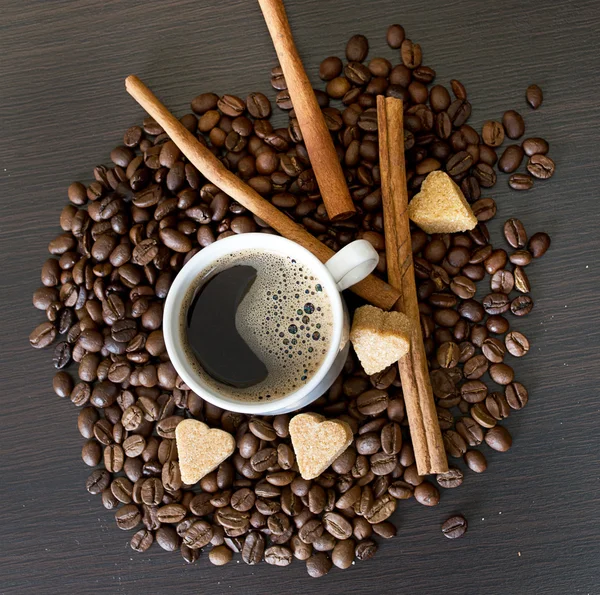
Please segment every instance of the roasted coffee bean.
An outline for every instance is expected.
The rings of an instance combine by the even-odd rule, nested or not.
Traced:
[[[80,407],[86,404],[90,399],[91,392],[92,392],[89,384],[85,382],[80,382],[74,386],[70,394],[71,401],[75,406]]]
[[[265,550],[264,555],[265,562],[272,565],[283,567],[287,566],[292,563],[293,557],[292,551],[286,547],[276,545],[268,548]]]
[[[29,339],[31,345],[35,348],[44,348],[50,345],[56,337],[57,331],[55,326],[50,322],[43,322],[30,334]]]
[[[245,110],[246,106],[244,101],[240,98],[236,96],[230,95],[224,95],[217,101],[217,105],[221,112],[227,116],[232,117],[236,117],[241,115]]]
[[[346,569],[350,567],[355,557],[355,550],[356,544],[351,538],[338,541],[332,552],[331,557],[333,564],[340,569]]]
[[[517,139],[523,135],[525,130],[525,124],[522,116],[514,110],[510,110],[505,112],[502,119],[502,123],[509,139]]]
[[[102,450],[99,443],[94,440],[88,440],[84,445],[82,449],[82,458],[85,464],[91,467],[97,466],[99,464],[102,457]]]
[[[348,520],[340,514],[333,512],[328,512],[323,515],[322,523],[327,532],[337,539],[343,540],[344,539],[348,539],[352,534],[352,526]]]
[[[431,382],[434,395],[439,399],[447,399],[454,396],[456,393],[456,389],[451,379],[445,370],[433,370],[431,373]]]
[[[325,529],[323,523],[318,519],[314,518],[309,520],[301,526],[298,532],[298,536],[304,543],[311,544],[318,538],[322,535]]]
[[[517,265],[514,270],[515,287],[519,292],[524,293],[530,293],[531,289],[528,277],[523,268]]]
[[[78,419],[78,427],[80,434],[87,439],[94,437],[94,425],[99,417],[97,410],[92,407],[85,407],[79,412]]]
[[[371,470],[376,476],[385,475],[392,472],[396,466],[397,462],[397,458],[396,455],[380,452],[370,456],[370,464]]]
[[[529,351],[530,347],[528,339],[521,333],[517,331],[511,331],[506,335],[505,340],[506,349],[507,349],[509,353],[515,357],[522,357]]]
[[[539,258],[544,255],[550,246],[551,241],[549,235],[543,232],[538,232],[531,237],[529,241],[528,246],[529,251],[533,256],[535,258]]]
[[[386,390],[393,383],[397,376],[397,367],[393,365],[377,373],[370,376],[370,381],[374,388],[381,390]]]
[[[460,350],[457,344],[453,342],[445,342],[437,349],[437,361],[440,366],[444,368],[452,368],[457,365],[460,357]]]
[[[188,510],[183,506],[176,503],[171,503],[161,507],[157,511],[157,517],[160,523],[165,523],[174,524],[180,522],[185,516]],[[185,543],[188,545],[190,543]]]
[[[500,269],[493,272],[490,284],[492,291],[496,293],[500,293],[509,294],[513,289],[515,282],[514,275],[509,271],[504,269]],[[505,260],[504,256],[502,260]]]
[[[469,403],[475,403],[483,401],[487,395],[487,386],[482,382],[478,380],[470,380],[462,385],[460,390],[462,398]]]
[[[492,293],[485,296],[482,302],[484,308],[487,313],[491,315],[495,315],[502,314],[510,309],[511,303],[507,295],[500,293]]]
[[[277,450],[273,448],[266,448],[259,451],[253,455],[250,461],[252,467],[255,471],[260,472],[266,471],[270,467],[276,464],[277,460]]]
[[[537,138],[529,138],[524,140],[521,145],[523,149],[525,154],[530,157],[534,155],[544,155],[548,153],[549,149],[549,144],[545,139],[541,138]]]
[[[338,57],[332,56],[322,61],[319,70],[319,75],[322,80],[327,81],[331,80],[340,75],[343,67],[343,63]]]
[[[510,407],[515,410],[518,410],[524,407],[528,401],[528,391],[520,382],[513,382],[505,387],[505,396]]]
[[[473,157],[467,151],[461,151],[455,154],[446,162],[446,170],[450,176],[457,176],[462,174],[469,170],[469,169],[473,164]]]
[[[501,393],[492,393],[486,398],[485,405],[489,413],[494,419],[499,420],[506,418],[510,413],[510,409],[506,399]]]
[[[150,506],[152,505],[156,506],[161,503],[164,495],[164,490],[162,482],[158,478],[152,477],[143,481],[141,488],[141,499],[143,503]]]
[[[216,518],[220,525],[228,529],[246,530],[248,528],[250,515],[246,512],[238,511],[228,507],[227,507],[217,509]]]
[[[369,47],[368,41],[366,37],[362,35],[355,35],[350,38],[346,46],[346,57],[348,61],[352,61],[363,62],[366,58],[368,53]]]
[[[306,567],[308,575],[314,578],[318,578],[327,574],[332,567],[332,563],[329,557],[323,552],[317,552],[309,557],[306,561]]]
[[[235,510],[242,511],[247,511],[251,509],[254,505],[256,497],[253,491],[248,488],[242,488],[232,493],[230,504]]]
[[[498,315],[494,315],[488,317],[486,321],[486,327],[489,332],[497,334],[502,334],[506,332],[509,328],[509,324],[507,320],[503,317]]]
[[[364,415],[377,415],[386,410],[388,403],[388,394],[384,391],[376,389],[370,389],[359,396],[356,402],[358,411]]]
[[[538,109],[541,105],[543,101],[543,93],[541,88],[537,84],[533,84],[528,86],[526,90],[526,99],[530,106],[534,109]]]
[[[110,474],[105,470],[96,470],[87,478],[86,483],[86,487],[87,491],[91,494],[97,494],[101,493],[109,486],[110,480]]]
[[[456,430],[469,446],[477,446],[483,442],[484,435],[481,426],[476,423],[471,417],[461,417],[456,423]]]
[[[484,403],[478,403],[471,408],[470,413],[471,417],[481,426],[485,428],[493,428],[496,424],[496,420],[489,412],[486,407]]]
[[[216,94],[212,93],[203,93],[193,99],[191,103],[191,107],[194,112],[198,114],[202,114],[217,107],[217,103],[219,98]]]
[[[530,190],[533,186],[533,179],[530,175],[526,174],[519,173],[515,173],[510,176],[508,183],[510,187],[515,190]]]
[[[466,519],[462,515],[458,515],[448,518],[442,525],[442,532],[444,536],[450,539],[456,539],[462,537],[466,533],[468,525]]]
[[[344,74],[347,79],[353,84],[359,86],[363,86],[368,83],[371,78],[371,74],[368,68],[359,62],[354,62],[350,61],[345,67],[344,70]]]
[[[126,504],[115,513],[115,519],[118,527],[123,530],[130,530],[136,527],[142,521],[142,516],[138,507],[134,504]]]
[[[364,517],[369,523],[374,524],[380,523],[388,519],[395,511],[397,502],[391,493],[385,493],[375,500],[364,516]]]
[[[122,503],[127,504],[132,503],[133,484],[128,478],[124,477],[117,477],[112,483],[110,487],[112,493],[117,500]]]
[[[250,532],[245,538],[242,552],[242,559],[246,564],[253,565],[257,564],[262,560],[264,552],[265,544],[264,538],[260,533],[254,532]]]
[[[483,198],[478,200],[472,204],[472,211],[479,221],[487,221],[493,218],[496,214],[497,209],[496,204],[494,200],[490,198]]]
[[[553,160],[546,155],[536,154],[530,157],[527,165],[527,169],[531,175],[539,179],[547,179],[553,176],[555,171],[555,164]]]
[[[447,409],[436,407],[438,421],[440,426],[440,429],[444,430],[452,428],[454,424],[454,418],[451,412]]]
[[[402,445],[402,433],[401,428],[397,423],[391,422],[384,426],[381,431],[381,446],[385,454],[395,455],[400,452]]]
[[[399,49],[401,46],[405,38],[405,31],[403,27],[398,24],[394,24],[389,27],[386,34],[387,44],[393,49]]]
[[[223,545],[219,545],[211,549],[209,553],[209,559],[212,564],[218,566],[222,566],[228,563],[232,560],[233,553],[227,546]]]
[[[475,296],[476,290],[476,286],[474,282],[467,277],[459,275],[453,278],[450,284],[450,289],[459,297],[463,299],[469,299]]]
[[[166,551],[174,551],[179,548],[181,543],[180,538],[173,527],[162,525],[164,526],[160,526],[156,532],[155,537],[157,543],[160,547]]]
[[[458,487],[462,484],[463,480],[463,474],[461,470],[457,468],[449,468],[448,472],[442,474],[438,474],[436,477],[437,482],[441,487],[449,489]]]
[[[115,403],[118,393],[118,388],[114,383],[107,381],[102,381],[95,385],[89,398],[91,403],[96,407],[101,408],[107,408]]]
[[[434,485],[427,481],[424,482],[415,487],[414,494],[415,499],[421,504],[427,506],[436,506],[439,502],[439,491]]]
[[[476,473],[480,473],[484,472],[487,468],[487,462],[484,455],[479,451],[472,450],[468,450],[464,455],[464,459],[470,469]]]
[[[151,546],[154,540],[154,536],[149,530],[145,529],[141,529],[133,535],[130,541],[130,546],[134,551],[139,552],[144,552],[148,550]]]
[[[489,365],[487,358],[483,355],[476,355],[471,358],[465,362],[464,367],[464,377],[470,380],[482,378],[481,377],[485,374],[488,369]]]
[[[504,129],[501,123],[496,121],[487,121],[484,125],[482,131],[482,138],[484,143],[489,146],[493,147],[497,147],[501,145],[504,139]]]
[[[355,551],[355,555],[357,559],[362,561],[367,560],[373,557],[377,551],[377,544],[373,541],[368,539],[359,542],[356,546]]]
[[[495,185],[497,178],[495,170],[489,165],[485,163],[480,162],[474,167],[472,174],[477,180],[482,188],[489,188]]]
[[[213,528],[209,523],[203,520],[198,520],[189,527],[184,533],[182,537],[183,544],[192,549],[199,549],[207,545],[211,540],[213,536]],[[166,505],[170,507],[174,505]]]
[[[512,438],[509,432],[502,426],[497,425],[490,429],[489,429],[485,436],[485,441],[488,446],[496,451],[503,452],[509,450],[512,444]]]
[[[263,420],[259,418],[254,418],[250,420],[248,425],[251,432],[260,439],[267,441],[272,441],[276,439],[277,435],[271,424],[267,421]]]
[[[505,173],[511,173],[517,170],[521,164],[524,156],[524,151],[520,145],[509,145],[502,154],[498,162],[498,168]]]
[[[421,45],[413,43],[410,39],[406,39],[402,43],[400,49],[402,61],[405,66],[410,69],[414,69],[421,65],[422,58]]]
[[[524,226],[520,220],[513,218],[506,220],[504,227],[504,235],[508,243],[514,248],[524,248],[527,244],[527,234]]]
[[[413,496],[414,489],[412,485],[406,482],[402,481],[396,481],[390,485],[388,489],[390,494],[397,499],[407,499]]]
[[[504,346],[500,340],[493,338],[487,337],[483,342],[481,348],[483,354],[488,361],[494,364],[502,362],[504,358],[505,350]]]
[[[511,263],[522,267],[526,266],[531,263],[533,257],[531,253],[527,250],[518,250],[509,256],[509,259]]]
[[[451,456],[457,458],[461,457],[467,451],[467,446],[462,436],[453,430],[448,430],[443,432],[442,436],[446,452]]]
[[[62,342],[57,344],[54,351],[53,360],[54,367],[59,370],[63,368],[69,364],[71,357],[71,349],[70,345],[66,342]]]
[[[528,314],[532,311],[533,305],[533,300],[527,295],[523,295],[514,299],[510,304],[510,309],[513,314],[517,316],[524,316]]]
[[[112,473],[117,473],[122,470],[124,461],[124,453],[122,447],[117,444],[108,444],[104,450],[104,464],[107,470]]]

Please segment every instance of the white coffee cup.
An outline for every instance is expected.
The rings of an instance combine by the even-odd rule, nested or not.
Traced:
[[[340,292],[363,279],[376,268],[379,257],[377,251],[366,240],[356,240],[344,247],[324,264],[306,249],[291,240],[270,234],[249,233],[229,237],[214,243],[198,252],[181,270],[171,285],[165,304],[163,316],[163,331],[166,348],[172,363],[182,380],[196,393],[208,402],[226,410],[257,415],[272,415],[294,411],[308,405],[324,393],[332,384],[343,368],[349,348],[349,316]],[[333,321],[331,339],[328,350],[320,367],[307,383],[294,392],[273,401],[243,401],[227,394],[227,386],[220,390],[209,384],[196,372],[184,348],[181,326],[182,312],[190,287],[198,282],[199,275],[210,270],[211,265],[220,258],[247,250],[275,253],[293,258],[307,266],[324,289],[330,301]]]

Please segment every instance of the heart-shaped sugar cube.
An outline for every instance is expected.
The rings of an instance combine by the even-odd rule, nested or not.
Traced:
[[[306,481],[317,477],[330,466],[332,462],[342,454],[351,443],[353,438],[353,433],[350,427],[346,422],[339,420],[326,420],[323,416],[313,413],[302,413],[293,417],[289,425],[289,430],[296,459],[301,475]]]
[[[366,373],[370,375],[377,373],[397,361],[410,350],[410,341],[413,325],[408,317],[400,312],[387,312],[370,305],[365,305],[355,311],[350,337],[355,351]]]
[[[432,171],[422,183],[420,192],[414,196],[409,205],[408,210],[409,218],[427,233],[451,233],[473,229],[477,225],[478,221],[460,189],[452,179],[444,171]]]
[[[232,435],[222,430],[213,428],[199,421],[191,419],[186,419],[177,425],[175,432],[182,482],[190,486],[194,484],[217,467],[222,462],[234,453],[236,443]]]

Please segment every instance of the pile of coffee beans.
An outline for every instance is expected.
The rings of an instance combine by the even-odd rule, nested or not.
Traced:
[[[521,190],[555,173],[546,140],[534,137],[504,147],[505,139],[519,140],[525,132],[524,118],[514,110],[505,111],[500,121],[487,121],[480,132],[467,124],[472,109],[464,85],[453,79],[449,90],[434,82],[436,70],[423,64],[421,47],[406,37],[401,25],[392,25],[386,38],[397,59],[368,58],[369,42],[360,34],[349,39],[344,60],[332,56],[323,61],[319,71],[327,89],[315,91],[335,144],[357,212],[353,218],[332,224],[327,218],[280,67],[270,73],[278,107],[289,111],[289,126],[275,129],[270,121],[271,103],[263,93],[251,93],[247,98],[203,92],[180,121],[233,172],[335,251],[357,238],[368,240],[381,255],[377,273],[385,278],[386,266],[377,136],[376,95],[400,97],[405,103],[405,149],[409,189],[412,196],[430,171],[445,170],[460,186],[480,222],[471,232],[429,236],[415,227],[412,238],[422,326],[440,425],[451,466],[448,473],[428,478],[417,473],[397,366],[367,377],[352,353],[336,383],[309,409],[348,421],[356,436],[353,444],[318,478],[309,482],[299,477],[289,436],[289,415],[259,418],[221,410],[188,389],[169,362],[161,329],[164,300],[177,271],[203,247],[236,233],[275,231],[204,179],[151,117],[126,131],[122,143],[110,152],[111,166],[97,165],[92,183],[73,182],[68,190],[69,202],[59,218],[63,232],[52,240],[33,302],[47,317],[30,335],[32,347],[54,346],[54,392],[79,407],[78,428],[85,441],[81,458],[93,469],[85,487],[115,513],[117,527],[132,532],[131,548],[143,552],[155,543],[193,563],[205,548],[213,565],[227,564],[236,553],[248,564],[289,565],[294,558],[306,561],[307,572],[314,578],[373,556],[378,547],[375,537],[392,538],[397,532],[390,519],[400,500],[414,499],[424,506],[436,506],[442,491],[460,486],[468,469],[479,474],[487,468],[484,446],[503,453],[513,442],[504,420],[527,404],[529,393],[510,364],[529,350],[529,340],[512,326],[533,309],[527,267],[549,249],[550,237],[541,231],[529,236],[522,222],[513,217],[504,223],[505,247],[492,247],[486,223],[496,215],[496,204],[490,193],[500,171],[509,174],[509,186]],[[234,455],[193,487],[182,484],[174,436],[177,424],[189,416],[234,434],[238,444]],[[466,521],[457,516],[441,528],[446,537],[462,536]],[[542,90],[532,85],[525,96],[534,109],[542,103]],[[480,302],[475,297],[479,282],[490,289]],[[527,173],[517,171],[526,158]]]

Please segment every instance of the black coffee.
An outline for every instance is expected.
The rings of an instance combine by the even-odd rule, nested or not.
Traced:
[[[243,388],[255,385],[267,378],[268,372],[266,366],[250,348],[238,332],[236,326],[236,313],[239,305],[255,281],[258,272],[252,266],[238,265],[218,273],[199,289],[188,310],[187,319],[187,337],[189,346],[202,368],[215,379],[225,384],[238,388]]]
[[[328,350],[331,335],[332,315],[328,296],[308,267],[292,258],[274,253],[249,250],[220,259],[209,270],[202,273],[185,300],[182,330],[190,359],[201,376],[218,390],[228,395],[244,400],[276,399],[296,390],[308,382],[320,366]]]

